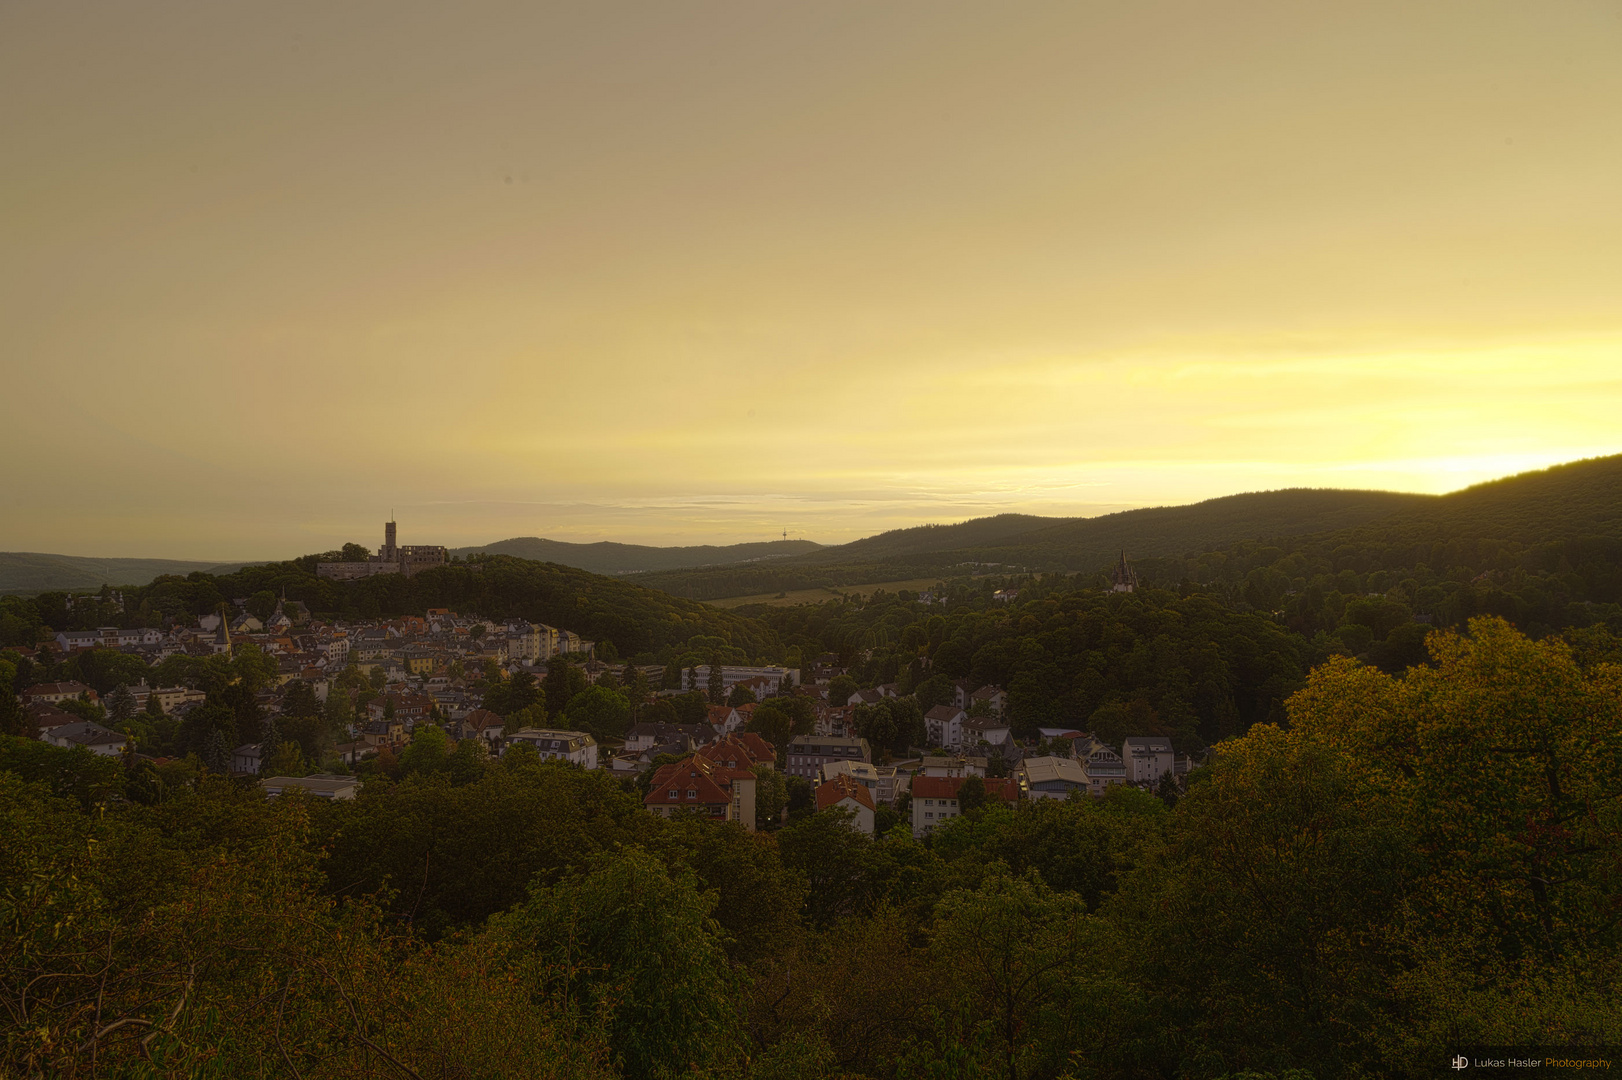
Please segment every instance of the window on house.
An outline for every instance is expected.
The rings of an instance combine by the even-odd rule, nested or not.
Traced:
[[[696,798],[697,793],[696,789],[689,789],[687,793],[687,798]]]
[[[672,799],[678,798],[679,794],[678,790],[672,789],[668,791],[668,797]]]

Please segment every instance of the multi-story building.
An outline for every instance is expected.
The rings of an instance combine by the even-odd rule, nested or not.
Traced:
[[[1158,783],[1164,775],[1175,773],[1176,757],[1170,739],[1162,737],[1129,737],[1124,740],[1121,753],[1126,769],[1126,779],[1129,783],[1153,786]]]
[[[1090,780],[1083,766],[1071,758],[1049,756],[1023,759],[1019,777],[1023,793],[1030,799],[1066,799],[1072,791],[1090,791]]]
[[[865,787],[871,794],[876,803],[893,804],[897,796],[907,789],[907,777],[899,774],[896,766],[881,766],[862,761],[840,760],[826,763],[819,768],[818,778],[825,783],[842,776],[848,777]]]
[[[525,728],[505,738],[509,747],[516,743],[525,743],[533,747],[542,760],[559,760],[568,761],[588,769],[596,769],[598,765],[598,745],[593,736],[584,732],[568,730]]]
[[[792,739],[787,748],[784,771],[786,775],[798,776],[809,780],[815,779],[822,765],[836,761],[854,761],[871,762],[871,750],[866,739],[829,737],[810,735]]]
[[[965,777],[932,777],[918,776],[912,780],[911,823],[914,836],[920,838],[945,821],[961,814],[959,795]],[[984,779],[987,796],[1009,802],[1017,800],[1019,793],[1017,782],[1010,778]]]
[[[839,775],[817,786],[815,793],[816,808],[818,812],[834,808],[846,809],[851,815],[850,824],[860,832],[872,834],[874,830],[876,808],[872,794],[867,787],[847,775]]]
[[[661,766],[654,774],[644,803],[651,813],[668,817],[683,811],[697,812],[713,820],[737,822],[751,832],[756,828],[755,797],[757,778],[749,768],[733,768],[697,754],[681,761]]]
[[[1089,789],[1094,796],[1102,796],[1110,785],[1126,783],[1128,767],[1117,752],[1094,737],[1084,736],[1073,740],[1074,754],[1087,775]]]

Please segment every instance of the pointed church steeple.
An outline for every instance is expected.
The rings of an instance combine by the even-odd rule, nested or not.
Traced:
[[[1113,572],[1112,592],[1122,592],[1129,593],[1134,592],[1138,582],[1135,572],[1127,561],[1123,550]]]

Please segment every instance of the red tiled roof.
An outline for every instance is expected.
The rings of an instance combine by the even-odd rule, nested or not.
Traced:
[[[851,798],[870,811],[876,810],[871,795],[866,787],[847,775],[839,775],[816,788],[816,803],[818,812],[837,804],[846,798]]]

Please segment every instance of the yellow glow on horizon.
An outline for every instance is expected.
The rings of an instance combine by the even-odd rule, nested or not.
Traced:
[[[894,527],[1009,511],[1072,516],[1296,485],[1442,491],[1575,458],[1622,452],[1622,276],[1622,16],[1600,0],[1537,7],[1487,0],[1310,8],[1278,0],[1214,7],[1191,0],[1113,3],[762,6],[707,0],[697,5],[284,5],[270,11],[175,2],[89,14],[46,4],[0,11],[0,114],[10,135],[0,187],[0,369],[5,379],[0,550],[219,558],[286,556],[368,537],[393,505],[410,540],[474,544],[516,535],[658,543],[736,542],[792,533],[831,543]]]

